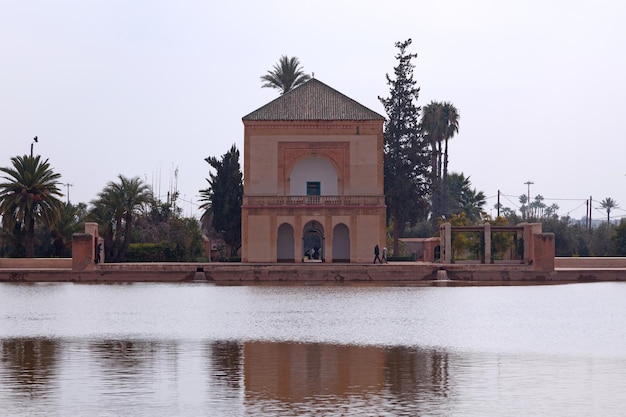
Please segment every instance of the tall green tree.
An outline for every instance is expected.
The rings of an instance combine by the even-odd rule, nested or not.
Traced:
[[[209,184],[208,188],[200,191],[202,205],[199,207],[204,210],[201,220],[205,221],[210,218],[214,229],[221,234],[225,242],[231,249],[231,256],[236,256],[241,246],[241,209],[243,198],[243,177],[239,163],[240,155],[238,148],[233,144],[229,151],[219,159],[215,157],[208,157],[204,160],[216,171],[209,173],[207,180]]]
[[[622,218],[619,224],[615,229],[615,234],[611,238],[613,244],[615,249],[615,254],[618,256],[626,256],[626,219]]]
[[[607,223],[610,224],[610,214],[612,210],[619,207],[618,203],[616,201],[609,197],[607,197],[601,201],[601,208],[603,208],[607,213]]]
[[[139,177],[129,178],[119,174],[117,182],[109,182],[99,194],[97,199],[91,202],[93,207],[89,214],[89,218],[99,223],[103,230],[102,234],[105,242],[106,260],[112,262],[122,262],[132,238],[132,229],[135,218],[153,199],[152,190]]]
[[[61,205],[61,211],[59,219],[52,227],[41,227],[39,233],[42,234],[41,245],[35,248],[35,253],[39,256],[45,256],[64,257],[71,256],[68,245],[72,240],[73,233],[81,233],[84,229],[85,217],[87,214],[87,205],[84,203],[73,204],[68,202]],[[44,243],[44,238],[48,237],[48,244]]]
[[[290,58],[284,55],[280,58],[278,63],[274,65],[272,70],[268,70],[266,75],[261,76],[261,80],[264,84],[261,87],[273,88],[281,90],[281,95],[286,93],[296,87],[302,84],[311,78],[310,75],[306,74],[302,68],[298,58],[294,56]]]
[[[437,102],[433,101],[425,106],[420,126],[420,131],[431,147],[431,172],[432,194],[432,219],[434,223],[444,213],[448,204],[447,200],[448,194],[447,190],[448,186],[448,142],[458,132],[460,116],[455,106],[449,102]]]
[[[472,224],[477,224],[483,220],[483,208],[486,203],[486,195],[481,191],[477,191],[476,188],[472,188],[471,184],[470,177],[465,177],[464,173],[451,173],[448,178],[449,186],[447,189],[448,195],[447,200],[449,204],[445,209],[445,214],[448,219],[453,215],[459,215],[464,212],[466,217]]]
[[[521,205],[520,207],[520,211],[522,214],[522,218],[527,221],[530,215],[529,210],[529,203],[527,194],[523,194],[519,196],[518,200]]]
[[[379,98],[387,114],[384,130],[384,186],[388,220],[393,222],[393,253],[397,255],[399,248],[398,239],[401,235],[407,223],[413,224],[417,221],[426,217],[428,210],[427,196],[429,189],[429,167],[428,144],[419,133],[418,129],[420,108],[417,104],[420,89],[416,86],[416,82],[413,78],[413,60],[417,55],[406,51],[413,41],[409,39],[395,44],[399,51],[395,57],[398,62],[394,70],[394,78],[386,75],[387,83],[390,87],[389,98]]]
[[[29,156],[25,155],[11,158],[13,167],[1,167],[0,171],[6,174],[2,177],[5,182],[0,183],[0,211],[2,215],[3,229],[17,232],[17,237],[23,237],[26,257],[34,257],[34,248],[35,224],[41,224],[52,227],[60,217],[62,202],[59,197],[63,196],[60,190],[60,174],[54,172],[47,159],[43,162],[40,156]]]

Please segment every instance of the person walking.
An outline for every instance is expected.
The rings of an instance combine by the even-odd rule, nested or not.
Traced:
[[[379,255],[380,255],[380,251],[379,246],[380,245],[376,244],[374,250],[374,256],[375,254],[374,261],[374,265],[376,262],[377,259],[378,261],[378,262],[382,264],[382,261]]]
[[[385,245],[382,250],[382,263],[387,263],[387,249]]]

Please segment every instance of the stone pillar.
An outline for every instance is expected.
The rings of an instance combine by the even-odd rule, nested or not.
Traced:
[[[98,235],[98,224],[94,222],[86,222],[85,225],[85,234],[90,234],[95,237],[99,236]]]
[[[303,263],[303,231],[302,218],[300,214],[296,214],[294,221],[294,242],[295,246],[294,250],[295,260],[296,263]]]
[[[94,260],[95,248],[95,240],[91,234],[83,233],[77,233],[72,236],[72,271],[81,271],[93,269],[95,264]]]
[[[248,230],[249,225],[248,222],[248,208],[242,208],[242,238],[241,259],[243,263],[249,262],[249,251]],[[244,204],[247,204],[247,199],[248,198],[244,197]],[[209,260],[210,258],[210,251],[209,253]]]
[[[452,264],[451,234],[451,223],[447,222],[440,225],[440,239],[441,243],[440,248],[440,258],[442,263],[447,264]]]
[[[432,237],[434,238],[428,238],[424,240],[423,247],[423,253],[422,260],[425,262],[435,262],[435,248],[440,245],[440,238]]]
[[[542,227],[540,223],[521,223],[520,226],[523,226],[524,251],[523,258],[524,263],[531,266],[534,262],[534,257],[535,253],[534,244],[535,244],[534,237],[535,234],[541,234],[542,230]]]
[[[490,264],[492,263],[491,256],[491,225],[490,223],[486,223],[482,226],[484,226],[484,263],[486,264]]]
[[[104,262],[104,244],[103,240],[99,237],[98,228],[98,224],[94,222],[85,222],[85,234],[90,234],[93,238],[94,251],[92,252],[94,260],[94,263],[100,263]]]
[[[100,262],[104,262],[104,252],[103,241],[98,234],[98,224],[93,222],[85,222],[85,233],[77,233],[72,236],[72,269],[75,271],[81,271],[90,269],[94,269],[97,260]]]
[[[333,259],[332,254],[332,246],[334,229],[333,224],[333,219],[332,215],[327,214],[325,219],[324,230],[323,250],[323,254],[322,254],[324,262],[332,263]]]
[[[532,265],[532,270],[549,271],[554,271],[555,263],[555,235],[552,233],[541,233],[533,235],[534,245],[534,261]]]
[[[350,217],[349,233],[350,247],[350,263],[354,263],[358,262],[358,255],[357,257],[358,250],[358,246],[359,238],[357,222],[356,216],[351,212]]]

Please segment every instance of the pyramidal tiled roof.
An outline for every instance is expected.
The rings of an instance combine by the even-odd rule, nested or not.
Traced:
[[[353,100],[318,80],[313,78],[301,85],[243,117],[243,121],[294,121],[317,120],[384,120],[384,117]]]

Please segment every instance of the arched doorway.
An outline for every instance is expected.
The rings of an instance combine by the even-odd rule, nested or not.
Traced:
[[[341,223],[335,226],[333,230],[332,249],[332,262],[350,262],[350,242],[349,229],[345,224]]]
[[[303,258],[305,261],[318,262],[323,262],[325,258],[324,253],[324,247],[325,239],[323,226],[318,221],[311,221],[306,224],[303,229]]]
[[[277,262],[295,262],[295,245],[294,230],[292,226],[288,223],[284,223],[278,228],[277,239]]]

